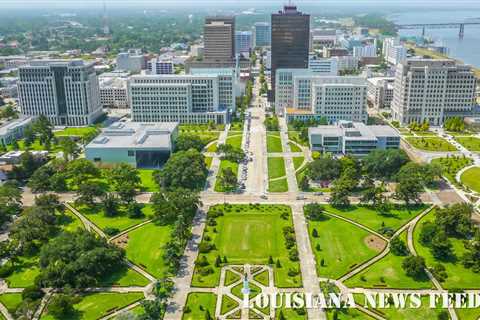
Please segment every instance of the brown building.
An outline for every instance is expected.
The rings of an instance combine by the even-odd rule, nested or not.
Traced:
[[[207,62],[229,62],[233,61],[235,53],[235,17],[208,17],[205,19],[204,32],[204,60]]]

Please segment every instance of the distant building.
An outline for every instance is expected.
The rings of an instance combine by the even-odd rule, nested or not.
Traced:
[[[310,15],[298,11],[296,6],[292,5],[285,5],[282,11],[271,15],[272,30],[271,45],[271,82],[272,92],[271,98],[275,98],[276,71],[281,68],[286,69],[304,69],[308,68],[309,50],[310,24]]]
[[[353,56],[360,59],[360,58],[371,57],[377,57],[377,48],[375,44],[367,44],[369,45],[357,46],[353,47]]]
[[[323,57],[327,58],[331,57],[342,56],[349,56],[350,54],[348,50],[349,49],[341,48],[332,48],[324,47],[323,50]]]
[[[163,60],[158,58],[154,58],[147,62],[147,67],[149,74],[155,75],[166,74],[173,74],[174,72],[174,65],[172,61],[170,60]]]
[[[108,164],[125,163],[129,164],[137,168],[159,168],[168,159],[174,148],[175,141],[178,135],[178,123],[150,123],[118,122],[101,131],[103,132],[85,147],[85,157],[90,160],[95,162]]]
[[[86,63],[81,60],[32,60],[30,64],[19,68],[18,94],[21,113],[26,116],[32,116],[45,115],[53,125],[83,126],[91,124],[103,114],[101,109],[98,79],[93,67],[95,63]]]
[[[139,73],[143,68],[145,64],[145,59],[140,49],[131,49],[126,52],[119,53],[116,60],[117,66],[117,70],[126,71],[133,73]]]
[[[241,54],[248,53],[252,50],[253,42],[253,36],[251,31],[236,31],[235,34],[235,46],[236,54]]]
[[[275,106],[275,110],[277,114],[285,114],[287,121],[297,119],[301,120],[325,118],[330,122],[334,122],[344,120],[366,122],[367,118],[367,89],[366,80],[361,77],[322,76],[306,69],[278,69],[277,74]]]
[[[340,121],[335,125],[328,125],[315,127],[308,130],[309,140],[311,150],[331,153],[358,156],[364,156],[376,149],[398,149],[400,146],[400,135],[392,127],[385,125],[376,125],[368,126],[360,122]]]
[[[399,38],[385,38],[383,44],[383,49],[382,49],[385,60],[389,63],[395,65],[404,61],[407,57],[407,49],[404,45],[400,44]]]
[[[337,42],[337,37],[336,30],[334,29],[313,29],[310,33],[310,50],[324,48],[332,48],[336,46]]]
[[[128,92],[127,87],[128,73],[111,72],[113,73],[104,73],[99,76],[100,98],[101,103],[103,108],[128,108],[129,106]]]
[[[32,125],[33,117],[20,117],[20,118],[0,124],[0,144],[5,146],[10,144],[17,140],[22,138],[24,133],[24,129]]]
[[[271,26],[269,23],[265,22],[256,22],[254,26],[254,41],[255,47],[261,47],[270,46],[271,44]]]
[[[16,164],[20,163],[21,157],[26,151],[21,151],[18,150],[14,151],[10,151],[0,156],[0,162],[8,164]],[[40,151],[32,150],[34,151],[29,151],[29,152],[35,159],[45,161],[48,157],[49,151]]]
[[[374,77],[367,79],[368,87],[368,100],[372,105],[376,109],[386,108],[390,108],[393,97],[394,85],[395,77]]]
[[[359,59],[355,57],[350,55],[345,55],[347,56],[335,56],[331,59],[335,59],[337,61],[337,65],[338,71],[344,71],[355,70],[359,68]]]
[[[312,71],[313,72],[323,75],[331,76],[335,76],[338,75],[338,63],[337,59],[333,58],[320,58],[313,55],[311,55],[309,59],[309,64],[308,69]]]
[[[194,57],[201,58],[203,58],[204,52],[204,46],[202,45],[192,45],[190,49],[190,55]]]
[[[208,17],[205,19],[204,30],[204,60],[210,62],[232,62],[235,55],[235,17]]]
[[[445,119],[452,117],[463,117],[470,116],[476,104],[476,79],[471,66],[458,64],[454,60],[408,59],[397,65],[396,69],[392,107],[392,118],[403,124],[408,124],[415,121],[419,123],[427,121],[432,125],[442,125]]]

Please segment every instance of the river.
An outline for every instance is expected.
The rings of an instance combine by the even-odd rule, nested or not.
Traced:
[[[465,26],[465,33],[463,39],[458,37],[459,28],[449,29],[426,29],[426,36],[430,37],[434,40],[440,42],[445,46],[449,48],[449,55],[466,63],[480,68],[480,25],[474,25],[470,26]],[[443,23],[466,22],[471,21],[480,22],[480,8],[472,10],[433,10],[430,11],[422,10],[392,14],[389,19],[399,24],[434,23]],[[423,30],[400,30],[400,36],[420,36]]]

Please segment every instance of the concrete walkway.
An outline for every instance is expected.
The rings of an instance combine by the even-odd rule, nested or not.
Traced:
[[[220,161],[219,157],[213,157],[206,183],[206,190],[211,191],[213,192],[214,190],[216,180],[220,166]],[[225,126],[225,130],[220,133],[217,145],[224,144],[227,138],[229,127],[230,129],[230,124],[229,124]]]
[[[285,166],[288,185],[288,190],[291,192],[298,192],[299,190],[296,178],[295,169],[293,163],[293,156],[290,150],[288,135],[288,129],[286,121],[284,117],[279,118],[280,136],[283,150],[287,152],[283,155],[285,162]],[[305,155],[299,152],[300,156],[304,156]]]

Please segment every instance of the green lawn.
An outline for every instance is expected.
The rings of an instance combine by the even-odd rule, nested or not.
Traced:
[[[60,225],[63,231],[66,231],[73,232],[80,228],[81,229],[85,228],[83,224],[78,217],[69,210],[67,209],[64,214],[60,219]]]
[[[206,152],[216,152],[217,150],[217,142],[213,143],[206,149]]]
[[[464,156],[449,156],[451,157],[439,158],[433,159],[431,163],[440,165],[442,168],[442,173],[450,182],[454,184],[458,184],[455,178],[456,174],[463,168],[470,165],[473,161],[471,159]]]
[[[224,285],[227,286],[228,286],[240,280],[241,280],[241,278],[238,274],[231,272],[233,271],[227,270],[226,271]]]
[[[215,316],[215,309],[217,297],[214,293],[189,293],[187,299],[186,306],[182,318],[184,320],[196,320],[205,318],[206,310],[208,310],[212,318]],[[185,311],[188,310],[188,312]]]
[[[87,294],[79,298],[79,301],[74,305],[75,313],[65,318],[64,320],[75,320],[79,319],[88,320],[95,320],[103,317],[117,310],[127,306],[135,302],[144,298],[143,293],[94,293],[90,294]],[[41,318],[43,320],[53,320],[56,319],[48,314],[48,305]]]
[[[391,209],[389,213],[381,215],[374,208],[358,205],[354,205],[344,209],[340,209],[334,208],[327,204],[325,207],[327,211],[343,216],[362,224],[376,231],[380,230],[382,227],[382,223],[384,223],[385,227],[389,227],[395,230],[399,229],[402,226],[429,207],[426,205],[411,206],[409,209],[402,205],[394,205],[393,209]]]
[[[242,144],[243,135],[241,134],[236,135],[228,136],[226,140],[226,144],[228,144],[236,148],[241,148]]]
[[[344,283],[349,287],[378,288],[392,288],[415,289],[427,289],[434,287],[428,278],[416,280],[406,275],[401,266],[405,256],[396,256],[390,252],[383,258],[377,262],[348,280]],[[407,232],[403,232],[400,236],[402,240],[406,243]]]
[[[18,150],[25,151],[23,150],[38,151],[43,151],[47,150],[44,146],[42,146],[38,140],[38,139],[33,142],[28,148],[25,146],[24,141],[23,139],[17,141],[19,146]],[[54,144],[52,144],[50,150],[47,151],[49,151],[55,153],[61,151],[59,146]],[[16,150],[11,146],[13,145],[7,145],[7,150],[9,151]]]
[[[244,126],[244,121],[234,121],[236,122],[231,122],[230,130],[236,131],[240,131],[243,130]]]
[[[220,312],[222,315],[227,313],[237,307],[238,307],[238,303],[227,295],[223,295],[222,297],[221,312]]]
[[[271,132],[267,133],[267,152],[271,153],[274,152],[283,152],[283,149],[279,132]]]
[[[466,148],[470,151],[476,151],[476,152],[480,151],[480,138],[472,137],[456,137],[455,139]]]
[[[382,249],[367,245],[367,241],[369,236],[374,238],[380,244],[386,245],[385,241],[352,224],[336,218],[325,217],[325,219],[318,221],[308,221],[308,227],[311,245],[316,259],[317,272],[320,277],[336,279],[363,263],[377,255]],[[315,228],[319,236],[315,238],[312,233]],[[323,258],[324,266],[320,265]],[[321,246],[319,251],[317,245]]]
[[[291,140],[298,143],[299,144],[303,146],[308,147],[309,145],[308,141],[304,140],[300,137],[300,132],[296,131],[288,131],[288,136],[290,141]]]
[[[255,280],[264,285],[265,286],[269,286],[269,274],[267,270],[266,270],[254,276],[254,280]]]
[[[118,271],[112,272],[105,277],[99,281],[99,286],[105,287],[114,286],[122,287],[135,286],[145,286],[149,284],[148,278],[147,279],[137,272],[125,266],[125,267]]]
[[[280,268],[274,266],[275,282],[277,287],[301,287],[300,273],[294,276],[288,276],[289,269],[300,271],[299,261],[290,261],[288,251],[285,246],[285,240],[282,231],[284,227],[293,227],[290,207],[283,205],[217,205],[209,210],[221,211],[225,214],[215,219],[216,225],[206,227],[201,245],[214,244],[216,249],[199,255],[198,261],[205,256],[213,273],[201,275],[202,268],[196,266],[191,286],[202,287],[215,287],[219,284],[220,269],[212,265],[218,255],[227,257],[228,263],[235,264],[267,264],[270,255],[275,262],[279,260],[281,264]],[[285,220],[280,216],[285,214]]]
[[[211,157],[205,157],[205,164],[208,170],[210,168],[211,166],[211,165],[213,158]]]
[[[369,316],[358,310],[351,308],[347,309],[339,309],[337,315],[337,319],[340,320],[373,320],[373,318]],[[330,320],[334,320],[334,311],[328,308],[327,313],[327,319]]]
[[[226,128],[224,124],[211,124],[213,125],[207,124],[193,124],[183,123],[179,125],[179,130],[182,132],[201,132],[222,131]]]
[[[22,302],[23,301],[21,293],[5,293],[0,295],[0,303],[2,303],[8,310],[11,315],[14,315],[17,309]]]
[[[269,179],[276,179],[274,178],[284,177],[286,174],[285,163],[283,157],[268,157],[268,162],[267,160],[268,166],[268,175]]]
[[[291,152],[302,152],[302,149],[300,147],[299,148],[297,144],[291,142],[287,143],[289,144]]]
[[[152,169],[138,169],[140,180],[141,178],[142,191],[147,192],[155,192],[159,191],[159,187],[157,183],[155,181],[153,177],[153,173],[158,170]]]
[[[151,274],[159,278],[164,276],[167,271],[167,266],[163,258],[164,251],[163,247],[171,238],[172,226],[160,226],[153,223],[149,223],[128,233],[128,242],[126,248],[126,255],[129,260],[138,265]]]
[[[442,285],[446,289],[454,289],[458,288],[467,289],[476,289],[480,288],[480,273],[476,273],[471,270],[464,267],[461,261],[461,258],[466,251],[464,247],[463,240],[454,238],[449,238],[453,246],[453,251],[457,259],[458,260],[443,261],[439,261],[434,258],[429,248],[422,245],[419,240],[422,222],[434,220],[434,210],[420,220],[414,231],[414,242],[417,253],[421,256],[425,258],[427,266],[431,267],[440,262],[445,266],[448,277]]]
[[[269,180],[268,189],[269,192],[287,192],[288,190],[288,183],[287,178],[283,178],[281,179],[273,180]]]
[[[96,127],[92,126],[87,126],[89,127],[69,127],[62,130],[56,131],[55,130],[54,135],[58,137],[63,136],[72,136],[83,137],[97,131],[98,130]]]
[[[19,262],[16,262],[15,269],[13,273],[5,279],[9,286],[13,288],[22,288],[27,287],[33,284],[36,276],[40,274],[40,269],[38,263],[38,256],[26,257],[19,257]]]
[[[227,168],[231,168],[234,173],[236,173],[238,180],[238,174],[239,166],[236,162],[232,162],[227,160],[221,160],[215,185],[214,190],[214,191],[219,192],[225,192],[224,188],[223,188],[219,182],[219,177],[221,174],[222,170]]]
[[[118,215],[113,217],[109,217],[104,214],[103,208],[99,205],[93,208],[89,208],[84,206],[76,207],[77,210],[101,229],[104,230],[107,228],[114,228],[119,230],[117,231],[122,231],[138,224],[150,218],[153,213],[151,205],[147,204],[142,208],[142,212],[144,213],[144,217],[138,218],[132,218],[128,217],[124,207],[120,207]]]
[[[460,177],[461,182],[468,188],[476,192],[480,192],[480,167],[474,167],[465,171]]]
[[[478,320],[480,317],[480,308],[473,308],[469,309],[456,309],[456,311],[457,315],[460,320]]]
[[[446,152],[449,151],[458,151],[454,146],[444,139],[439,137],[406,137],[405,139],[414,147],[421,150],[428,151]]]
[[[303,163],[305,159],[304,157],[293,157],[293,159],[294,169],[297,170],[300,168]]]

